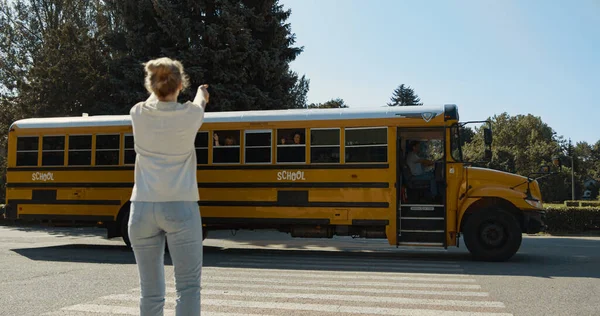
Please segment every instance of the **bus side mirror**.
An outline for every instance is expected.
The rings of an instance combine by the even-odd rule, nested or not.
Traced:
[[[483,129],[484,135],[484,144],[487,146],[491,146],[492,144],[493,139],[492,138],[492,132],[490,128],[485,128]]]

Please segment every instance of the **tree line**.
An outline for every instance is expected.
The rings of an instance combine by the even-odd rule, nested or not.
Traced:
[[[192,99],[196,86],[210,82],[211,104],[207,111],[254,110],[298,108],[343,108],[348,106],[342,98],[335,98],[323,103],[307,103],[310,80],[290,69],[289,64],[302,53],[288,22],[291,12],[275,0],[0,0],[0,148],[6,148],[8,127],[16,120],[28,117],[71,116],[127,113],[131,106],[148,96],[143,84],[143,62],[153,58],[167,56],[181,61],[190,77],[191,88],[181,94],[183,100]],[[574,165],[565,167],[560,176],[543,179],[542,186],[546,199],[559,201],[570,198],[570,168],[575,168],[578,196],[584,189],[582,185],[586,179],[600,179],[600,141],[593,144],[582,142],[573,145],[559,136],[539,118],[531,115],[513,116],[504,113],[490,118],[495,134],[491,167],[524,175],[537,171],[540,163],[547,162],[555,152],[574,157]],[[423,105],[421,99],[410,86],[401,83],[392,93],[388,106]],[[482,157],[480,130],[466,129],[463,135],[466,158],[475,161]],[[2,177],[5,172],[5,154],[0,159]],[[1,181],[0,195],[4,196],[4,181]]]

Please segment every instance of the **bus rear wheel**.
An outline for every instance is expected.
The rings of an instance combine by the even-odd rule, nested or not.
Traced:
[[[127,247],[131,249],[131,243],[128,234],[128,226],[129,216],[130,212],[128,207],[127,209],[123,210],[124,213],[121,217],[120,227],[121,231],[121,235]]]
[[[500,209],[493,209],[489,210],[480,210],[473,213],[468,217],[463,230],[465,245],[475,260],[499,262],[508,260],[517,252],[520,247],[522,240],[522,231],[518,220],[510,213]]]

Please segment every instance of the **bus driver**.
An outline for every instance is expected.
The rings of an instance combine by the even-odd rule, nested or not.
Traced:
[[[416,141],[410,143],[410,151],[407,155],[406,162],[415,180],[430,180],[430,188],[432,196],[435,199],[437,196],[437,186],[434,172],[431,169],[424,172],[423,167],[428,167],[434,165],[434,162],[430,160],[420,158],[418,154],[420,150],[420,142]]]

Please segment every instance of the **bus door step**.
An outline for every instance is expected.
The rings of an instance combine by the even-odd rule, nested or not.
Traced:
[[[444,205],[416,205],[401,205],[399,215],[398,239],[398,244],[432,246],[437,245],[442,247],[445,243],[445,209]]]

